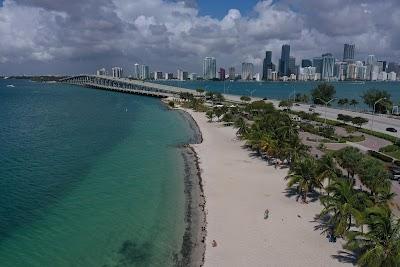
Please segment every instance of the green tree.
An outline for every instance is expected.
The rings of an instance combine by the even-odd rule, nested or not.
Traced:
[[[359,103],[356,99],[352,99],[349,104],[351,105],[349,106],[353,106],[354,109]]]
[[[212,122],[212,121],[214,117],[214,115],[215,115],[213,110],[208,110],[206,113],[206,117],[208,118],[208,122]]]
[[[318,104],[324,104],[324,102],[319,99],[321,99],[327,102],[333,98],[336,93],[336,91],[333,85],[326,83],[324,83],[320,84],[310,92],[312,97],[313,103]]]
[[[375,106],[375,112],[380,113],[386,113],[392,106],[392,102],[390,99],[391,96],[387,91],[383,90],[374,89],[370,89],[363,93],[362,97],[365,104],[366,104],[372,109],[374,108],[374,104],[379,100],[385,98],[387,98],[383,100],[378,102]]]
[[[238,117],[234,124],[234,126],[238,129],[236,134],[241,137],[246,137],[248,135],[250,130],[245,121],[242,117]]]
[[[389,210],[376,208],[367,209],[367,217],[366,221],[368,226],[368,231],[365,233],[357,231],[350,231],[347,235],[348,241],[344,248],[354,251],[358,254],[358,259],[357,264],[360,266],[373,267],[377,266],[390,267],[400,266],[400,220],[394,219]]]
[[[316,161],[313,157],[309,156],[305,156],[299,160],[294,162],[292,166],[286,179],[289,180],[287,186],[292,187],[296,185],[299,196],[301,196],[304,202],[307,203],[307,194],[316,188],[321,188],[323,187],[322,183],[317,174],[317,165]]]
[[[342,121],[344,122],[342,123],[347,123],[352,121],[353,118],[349,115],[342,114],[338,114],[337,116],[337,120]]]
[[[361,117],[356,117],[352,118],[352,124],[355,125],[357,125],[360,129],[361,127],[361,126],[367,123],[368,123],[368,119]]]
[[[363,220],[363,211],[368,207],[372,205],[367,195],[362,191],[354,190],[352,182],[343,179],[339,179],[334,181],[331,185],[326,188],[328,195],[321,196],[320,199],[324,207],[320,214],[321,218],[328,216],[329,218],[327,223],[328,227],[332,227],[335,235],[338,236],[344,236],[353,224],[353,217],[359,226]]]
[[[358,164],[358,166],[356,170],[361,181],[371,192],[373,200],[377,204],[387,205],[387,201],[391,199],[394,195],[390,192],[391,188],[391,183],[389,178],[389,174],[382,162],[376,159],[369,156],[365,156]]]
[[[350,101],[346,98],[342,98],[338,100],[338,105],[342,107],[342,106],[346,106],[349,102]]]
[[[241,96],[240,99],[242,102],[250,102],[251,100],[251,98],[247,96]]]
[[[317,163],[317,176],[318,174],[320,180],[323,181],[328,178],[328,186],[330,186],[332,180],[334,180],[341,175],[341,171],[337,168],[334,158],[331,154],[326,154],[321,157],[321,158]]]
[[[289,100],[281,100],[279,104],[279,107],[283,107],[287,109],[289,109],[293,106],[293,102]]]
[[[342,149],[337,151],[336,150],[335,157],[338,163],[341,167],[347,171],[349,177],[351,176],[353,179],[360,162],[363,157],[359,150],[357,148],[351,147],[346,147]]]

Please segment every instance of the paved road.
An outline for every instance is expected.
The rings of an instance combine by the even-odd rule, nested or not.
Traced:
[[[397,137],[399,137],[400,129],[400,119],[392,118],[382,115],[376,115],[368,114],[346,110],[331,108],[328,107],[326,110],[326,119],[336,120],[338,114],[342,114],[349,115],[353,117],[360,116],[358,117],[363,117],[369,120],[368,124],[363,125],[363,128],[370,129]],[[297,111],[301,111],[310,112],[309,107],[311,106],[302,104],[299,106],[294,106],[293,110]],[[325,118],[325,107],[321,106],[317,106],[315,112],[319,113],[321,118]],[[398,133],[394,133],[386,131],[387,127],[392,127],[398,130]]]

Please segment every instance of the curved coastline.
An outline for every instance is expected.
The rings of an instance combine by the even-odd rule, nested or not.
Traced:
[[[188,143],[180,147],[182,157],[184,161],[184,173],[185,212],[185,228],[180,255],[176,260],[176,266],[204,266],[205,250],[206,246],[205,241],[207,233],[206,230],[206,226],[205,197],[203,189],[203,183],[201,175],[198,156],[195,150],[192,146],[194,144],[199,144],[203,142],[202,133],[197,123],[191,115],[184,110],[176,110],[188,123],[189,127],[193,130],[194,134],[189,140]]]

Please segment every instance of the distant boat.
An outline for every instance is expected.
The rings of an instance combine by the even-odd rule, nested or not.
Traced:
[[[126,112],[128,112],[128,109],[126,107]]]
[[[15,86],[11,84],[10,84],[8,85],[7,86],[7,87],[11,87],[14,88]]]
[[[2,78],[4,79],[8,79],[10,77],[5,76],[7,77]]]

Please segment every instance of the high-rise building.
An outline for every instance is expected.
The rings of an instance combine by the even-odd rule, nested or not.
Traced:
[[[389,73],[394,72],[397,74],[400,74],[400,65],[394,62],[389,62],[388,66],[386,71]]]
[[[393,72],[388,73],[388,80],[391,81],[396,81],[397,76],[396,72],[395,72],[391,71]]]
[[[377,61],[376,57],[374,56],[376,55],[369,55],[367,58],[367,65],[376,65]]]
[[[334,77],[335,77],[340,81],[344,81],[346,79],[347,73],[347,69],[348,63],[346,62],[337,62],[336,64],[335,62],[334,73]]]
[[[335,59],[330,52],[322,55],[322,79],[325,80],[329,80],[334,77],[334,71]]]
[[[193,80],[197,80],[197,74],[196,73],[193,73],[189,74],[189,79],[193,81]]]
[[[140,77],[138,77],[142,80],[145,80],[150,78],[150,73],[149,66],[145,65],[141,65],[140,72]]]
[[[262,79],[264,80],[268,80],[268,70],[275,71],[275,66],[272,62],[272,51],[266,51],[266,53],[265,57],[263,61],[263,70]]]
[[[235,67],[230,67],[229,70],[229,80],[235,80]]]
[[[289,63],[288,68],[289,66],[289,70],[288,74],[291,75],[289,74],[293,74],[297,75],[296,62],[294,57],[290,57],[289,59]]]
[[[134,73],[133,78],[136,79],[140,79],[140,66],[137,62],[135,65],[134,63]]]
[[[315,67],[316,74],[317,73],[322,74],[323,64],[323,59],[320,57],[317,57],[313,58],[313,67]]]
[[[183,69],[178,69],[177,72],[177,79],[181,81],[184,81],[188,79],[188,72],[181,70]]]
[[[253,78],[254,69],[254,65],[252,63],[248,63],[244,62],[243,64],[242,62],[242,77],[241,75],[242,80],[252,80]]]
[[[112,70],[112,77],[117,78],[121,78],[123,74],[123,69],[120,67],[113,67]]]
[[[165,80],[172,80],[173,78],[173,73],[165,73]]]
[[[160,71],[156,71],[154,74],[154,80],[159,80],[163,79],[163,73]]]
[[[312,65],[312,61],[309,59],[303,59],[301,65],[302,68],[311,67]]]
[[[354,61],[355,55],[355,45],[353,44],[344,44],[343,61],[347,62],[348,61]]]
[[[286,44],[285,44],[282,46],[281,57],[279,64],[279,75],[282,76],[288,76],[289,74],[289,69],[290,51],[290,45]]]
[[[213,57],[207,57],[204,59],[203,66],[203,78],[209,80],[216,78],[216,59]]]
[[[97,69],[96,74],[98,76],[106,76],[107,74],[107,72],[105,68],[102,68],[98,70]]]
[[[225,74],[226,76],[225,69],[224,68],[220,68],[218,74],[219,72],[219,79],[222,81],[226,80],[225,79]]]

